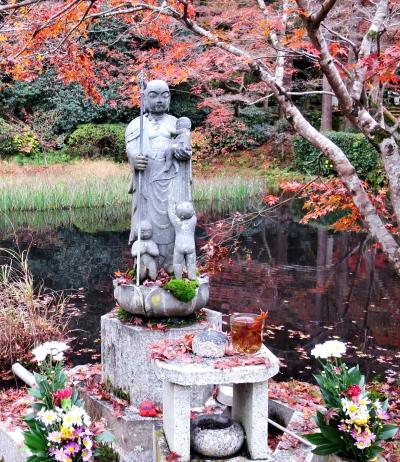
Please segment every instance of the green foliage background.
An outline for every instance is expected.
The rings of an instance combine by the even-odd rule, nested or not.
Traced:
[[[366,139],[363,134],[359,133],[343,132],[327,132],[325,134],[330,140],[341,148],[355,168],[360,178],[374,182],[372,174],[379,175],[378,169],[379,165],[378,160],[379,156],[376,150]],[[319,174],[325,176],[334,175],[335,171],[331,163],[321,152],[302,137],[296,136],[293,140],[294,166],[303,172],[313,174]]]

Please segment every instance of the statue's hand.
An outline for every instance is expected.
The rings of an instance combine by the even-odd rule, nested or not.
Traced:
[[[146,169],[148,162],[148,161],[147,157],[138,155],[139,156],[136,156],[132,159],[135,170],[137,170],[142,171]]]
[[[174,150],[174,157],[178,160],[182,161],[183,160],[189,160],[191,157],[192,151],[191,147],[187,146],[183,147],[179,147]]]

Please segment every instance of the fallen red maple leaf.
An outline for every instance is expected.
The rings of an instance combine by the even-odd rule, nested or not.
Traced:
[[[179,462],[179,461],[181,458],[181,456],[175,452],[172,452],[166,457],[166,461],[169,462]]]

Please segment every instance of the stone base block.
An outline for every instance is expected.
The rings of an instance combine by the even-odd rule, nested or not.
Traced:
[[[113,410],[112,405],[108,402],[97,399],[81,390],[81,395],[84,401],[85,408],[93,420],[98,420],[102,418],[106,421],[108,430],[114,435],[115,439],[114,448],[118,453],[120,457],[120,462],[153,462],[153,436],[154,424],[162,422],[160,418],[142,417],[139,415],[136,409],[128,407],[121,416],[115,416]]]
[[[152,401],[161,407],[162,400],[162,382],[156,377],[152,363],[148,358],[149,345],[162,340],[181,338],[187,333],[195,333],[207,329],[209,323],[217,326],[222,324],[222,314],[211,310],[206,310],[208,322],[200,322],[177,328],[170,328],[164,331],[151,330],[144,327],[123,323],[111,314],[102,315],[101,322],[102,361],[102,381],[109,385],[112,390],[125,392],[129,394],[131,404],[138,408],[142,401]],[[210,394],[210,387],[196,387],[192,395],[192,406],[202,405]]]
[[[0,462],[25,462],[29,456],[29,452],[22,451],[23,443],[23,437],[22,430],[18,429],[13,431],[8,430],[0,425]]]

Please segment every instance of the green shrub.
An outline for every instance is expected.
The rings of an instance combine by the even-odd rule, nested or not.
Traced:
[[[119,124],[85,124],[79,126],[70,136],[67,143],[67,152],[72,157],[94,158],[99,157],[106,157],[111,158],[117,161],[125,161],[126,157],[124,134],[125,132],[125,125]]]
[[[1,119],[0,120],[0,159],[3,159],[15,156],[29,157],[37,155],[41,152],[41,146],[34,133],[27,128],[22,128],[14,126]]]
[[[163,286],[166,290],[168,290],[179,300],[185,302],[189,302],[194,298],[196,294],[196,290],[198,286],[198,281],[194,280],[192,281],[185,279],[171,279],[168,283]]]
[[[361,179],[366,179],[377,166],[378,154],[376,150],[366,139],[363,134],[358,133],[340,132],[328,132],[324,134],[333,142],[342,149],[356,170]],[[319,150],[302,137],[296,136],[293,140],[294,161],[295,167],[304,172],[314,174],[320,174],[324,176],[335,174],[332,164]]]

